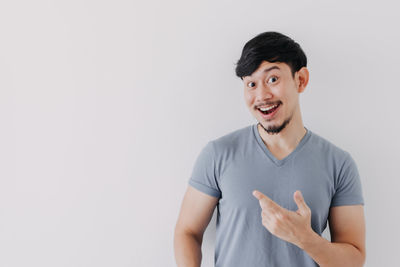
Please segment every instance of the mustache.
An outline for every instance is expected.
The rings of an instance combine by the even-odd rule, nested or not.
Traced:
[[[257,105],[254,107],[258,108],[262,106],[266,106],[264,105],[270,106],[268,105],[282,104],[282,102],[280,101],[273,101],[275,102],[267,101],[269,102],[265,102]]]

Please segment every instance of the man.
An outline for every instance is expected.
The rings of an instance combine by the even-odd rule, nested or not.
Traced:
[[[276,32],[265,32],[246,42],[236,68],[236,74],[243,80],[245,103],[258,122],[208,142],[197,158],[182,205],[175,231],[174,242],[176,262],[179,267],[200,266],[202,237],[214,211],[217,206],[217,226],[215,256],[215,267],[262,267],[320,266],[327,267],[363,266],[365,259],[365,225],[361,182],[356,165],[350,154],[303,126],[298,95],[305,90],[309,79],[306,56],[299,45],[289,37]],[[328,220],[330,229],[331,242],[321,237]]]

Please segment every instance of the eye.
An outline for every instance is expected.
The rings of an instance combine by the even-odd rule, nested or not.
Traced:
[[[250,88],[251,88],[255,86],[255,82],[250,82],[246,85]]]
[[[271,76],[268,80],[268,83],[271,83],[269,82],[273,83],[277,81],[278,79],[279,78],[275,76]]]

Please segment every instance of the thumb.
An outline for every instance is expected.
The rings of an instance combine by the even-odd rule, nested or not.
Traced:
[[[302,195],[301,191],[297,190],[294,194],[294,199],[299,209],[298,212],[302,213],[303,214],[304,212],[308,212],[309,208],[304,199]]]

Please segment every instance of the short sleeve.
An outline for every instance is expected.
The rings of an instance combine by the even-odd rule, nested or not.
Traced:
[[[215,153],[212,141],[209,141],[206,145],[201,151],[196,160],[193,168],[191,176],[189,180],[189,184],[200,191],[214,197],[221,198],[221,193],[217,181],[217,177],[215,169]]]
[[[364,205],[364,202],[361,182],[358,170],[355,162],[349,153],[345,151],[345,160],[339,172],[338,177],[335,177],[335,193],[332,199],[331,203],[331,207],[335,206],[350,205]]]

